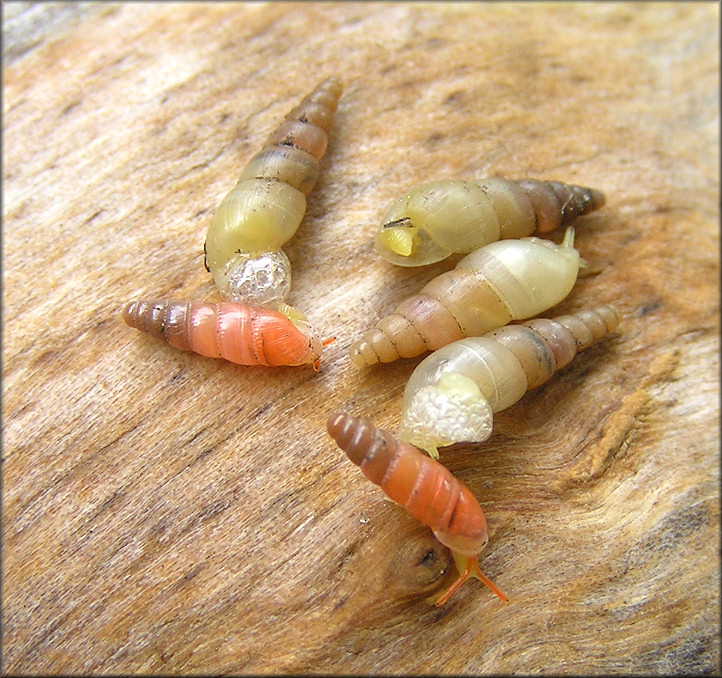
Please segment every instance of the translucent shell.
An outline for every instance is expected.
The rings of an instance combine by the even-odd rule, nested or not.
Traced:
[[[290,290],[292,278],[290,261],[282,250],[268,252],[255,256],[245,252],[236,253],[224,269],[221,287],[225,299],[251,306],[261,306],[275,309],[282,305]]]
[[[573,247],[574,231],[570,226],[561,245],[534,237],[494,242],[468,255],[457,264],[456,268],[433,279],[420,292],[401,303],[391,315],[385,317],[351,347],[350,358],[359,367],[380,362],[391,362],[399,358],[410,358],[441,347],[468,336],[478,336],[512,321],[531,317],[540,313],[563,300],[570,292],[577,278],[580,263],[579,252]]]
[[[206,240],[206,253],[207,263],[212,273],[232,258],[236,252],[259,253],[278,249],[294,235],[305,213],[306,201],[305,195],[289,184],[279,180],[258,178],[243,181],[237,184],[220,204],[213,218]]]
[[[374,245],[379,254],[394,264],[402,266],[419,266],[439,261],[455,253],[468,253],[497,240],[529,236],[536,230],[543,233],[569,223],[575,218],[601,208],[605,202],[605,194],[595,189],[551,181],[544,182],[531,179],[517,181],[493,177],[474,182],[450,181],[433,182],[416,187],[395,202],[386,215],[375,236]]]
[[[558,370],[567,365],[578,352],[585,349],[614,330],[620,321],[620,314],[614,306],[606,305],[593,310],[549,319],[534,319],[521,324],[502,327],[478,337],[469,337],[445,346],[424,359],[413,372],[406,386],[402,407],[403,422],[399,434],[402,439],[425,450],[434,458],[438,457],[438,447],[460,442],[482,442],[491,435],[493,413],[503,410],[518,401],[527,391],[544,383]]]
[[[364,420],[342,413],[330,415],[327,424],[328,432],[353,463],[359,466],[366,477],[381,488],[389,498],[402,506],[419,521],[430,527],[439,541],[451,549],[462,573],[456,583],[436,601],[441,605],[470,575],[480,579],[504,601],[507,597],[479,570],[477,556],[486,546],[488,539],[486,519],[480,505],[469,489],[442,465],[422,454],[419,450]]]
[[[318,371],[323,342],[302,317],[290,317],[269,309],[248,307],[228,302],[217,304],[162,300],[128,302],[123,311],[124,321],[130,326],[163,340],[181,350],[192,351],[209,358],[221,358],[239,365],[290,366],[310,364]]]
[[[305,214],[307,194],[313,189],[319,174],[319,162],[326,150],[329,131],[342,89],[340,81],[335,77],[323,82],[300,103],[268,138],[264,147],[248,162],[237,184],[220,203],[208,229],[204,247],[206,268],[210,271],[219,290],[225,299],[254,305],[264,303],[272,305],[283,300],[290,287],[290,265],[282,277],[289,280],[287,287],[280,286],[276,295],[269,295],[265,279],[259,283],[267,288],[258,295],[251,289],[253,277],[248,278],[249,271],[263,269],[265,264],[248,266],[248,262],[269,252],[277,252],[295,233]],[[240,276],[248,281],[240,289],[228,283]],[[243,272],[237,273],[236,267],[244,268]],[[260,301],[270,297],[270,302]]]

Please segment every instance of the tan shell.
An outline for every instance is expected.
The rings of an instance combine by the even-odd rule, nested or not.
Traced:
[[[206,268],[211,272],[220,291],[224,294],[226,267],[238,253],[248,253],[253,256],[277,250],[294,235],[304,216],[306,208],[306,195],[313,189],[319,174],[319,162],[326,150],[329,131],[342,89],[340,81],[334,77],[322,82],[294,109],[268,138],[263,149],[250,159],[237,184],[220,203],[208,229],[204,246]]]

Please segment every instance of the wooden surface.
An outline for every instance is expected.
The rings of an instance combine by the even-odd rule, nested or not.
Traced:
[[[3,672],[10,673],[496,673],[719,673],[719,70],[719,7],[715,4],[157,4],[5,5],[3,223]],[[404,385],[418,359],[360,373],[346,359],[353,338],[450,263],[403,271],[376,257],[369,240],[389,202],[412,185],[442,178],[472,179],[492,175],[569,180],[603,189],[609,203],[579,224],[577,245],[591,266],[568,298],[548,315],[615,302],[628,314],[615,337],[579,356],[574,364],[495,419],[495,435],[486,443],[443,450],[442,461],[475,492],[487,514],[491,536],[481,566],[512,599],[506,606],[476,581],[438,610],[427,601],[454,577],[448,552],[420,525],[363,478],[324,432],[328,412],[340,408],[396,431]],[[295,268],[291,299],[326,336],[336,335],[318,375],[305,368],[245,368],[180,352],[124,326],[119,314],[124,302],[137,297],[218,298],[203,265],[202,244],[213,210],[272,128],[319,80],[339,74],[346,87],[306,219],[286,250]]]

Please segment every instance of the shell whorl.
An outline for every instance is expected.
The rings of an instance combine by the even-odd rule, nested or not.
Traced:
[[[537,318],[515,325],[511,325],[494,330],[484,335],[510,350],[521,365],[526,378],[526,391],[534,388],[546,382],[554,373],[567,365],[573,360],[577,353],[586,349],[612,332],[619,324],[621,317],[617,308],[612,305],[607,305],[591,310],[584,310],[574,314],[562,315],[551,319]]]
[[[168,300],[158,299],[154,300],[143,300],[127,302],[122,313],[125,324],[149,335],[163,340],[181,350],[192,350],[188,329],[191,312],[191,302],[176,302]]]
[[[457,264],[456,268],[433,279],[416,295],[409,297],[352,345],[349,356],[357,367],[417,356],[429,350],[435,350],[467,336],[477,336],[515,320],[527,318],[542,312],[564,299],[576,282],[579,266],[579,252],[573,247],[574,229],[569,227],[561,245],[534,237],[493,242],[469,254]]]
[[[335,413],[328,418],[327,427],[329,433],[354,464],[360,467],[375,459],[383,464],[383,469],[379,474],[378,469],[367,469],[371,474],[370,480],[376,484],[381,482],[386,467],[394,457],[398,443],[394,437],[377,428],[365,420],[342,413]]]
[[[571,222],[575,218],[601,208],[606,203],[604,194],[596,189],[553,181],[541,181],[533,179],[512,180],[493,177],[474,182],[454,181],[440,181],[417,186],[396,201],[386,215],[374,238],[374,245],[378,253],[392,263],[402,266],[420,266],[439,261],[455,253],[468,253],[499,239],[526,237],[536,231],[544,233]]]
[[[412,374],[404,393],[400,438],[427,451],[432,457],[438,457],[438,447],[460,442],[484,442],[492,433],[492,413],[505,409],[516,402],[530,389],[545,383],[557,371],[568,365],[578,352],[587,348],[614,330],[620,321],[619,311],[611,304],[595,309],[548,319],[537,319],[496,329],[480,337],[470,337],[445,346],[422,361]]]
[[[275,306],[283,301],[290,288],[290,266],[280,248],[295,234],[305,214],[307,194],[314,188],[319,175],[319,162],[326,150],[329,130],[343,88],[338,78],[329,78],[303,99],[268,137],[263,148],[248,161],[237,184],[220,203],[209,226],[204,245],[205,263],[223,297],[228,300],[255,305]],[[255,293],[256,281],[263,291]]]
[[[249,179],[276,179],[287,183],[307,195],[314,187],[319,175],[319,161],[323,156],[327,148],[329,132],[342,90],[342,86],[338,78],[332,77],[322,83],[287,114],[284,120],[267,138],[263,149],[253,156],[244,169],[239,182]]]
[[[518,185],[523,189],[533,208],[535,216],[536,230],[541,233],[549,232],[561,226],[566,225],[576,218],[600,209],[606,202],[605,194],[597,189],[555,181],[541,181],[533,179],[522,179],[517,181]]]

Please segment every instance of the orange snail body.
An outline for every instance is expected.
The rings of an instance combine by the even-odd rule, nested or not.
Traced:
[[[126,324],[148,334],[162,339],[174,347],[212,358],[222,358],[238,365],[290,366],[310,363],[315,369],[319,370],[322,341],[304,320],[293,321],[288,317],[273,310],[227,302],[217,304],[164,300],[129,302],[122,311]]]
[[[478,578],[503,600],[509,600],[479,569],[477,556],[488,543],[487,526],[483,511],[471,491],[442,465],[421,453],[418,449],[377,428],[367,421],[342,413],[334,413],[327,421],[328,432],[353,463],[359,466],[366,477],[381,488],[391,499],[402,506],[421,522],[430,527],[439,541],[451,549],[460,566],[461,575],[451,588],[437,599],[436,604],[441,605],[471,576]]]

